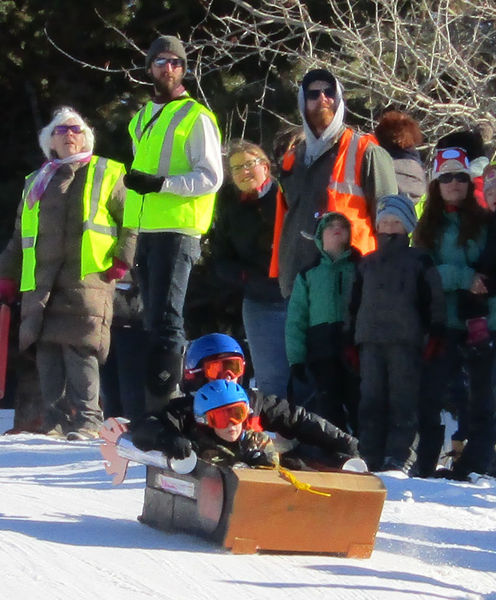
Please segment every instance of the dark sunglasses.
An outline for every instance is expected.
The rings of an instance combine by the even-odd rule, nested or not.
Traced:
[[[315,89],[307,90],[305,96],[307,100],[312,100],[314,101],[318,99],[322,93],[329,99],[334,99],[334,89],[331,87],[327,87],[322,89]]]
[[[83,133],[84,129],[84,128],[79,125],[56,125],[52,131],[52,135],[63,135],[67,134],[69,130],[75,134],[79,134]]]
[[[439,182],[445,184],[449,183],[454,180],[460,183],[467,183],[471,180],[469,174],[465,173],[461,173],[447,173],[441,174],[438,178]]]
[[[164,67],[170,65],[174,68],[184,67],[184,61],[179,58],[160,57],[153,59],[153,64],[157,67]]]

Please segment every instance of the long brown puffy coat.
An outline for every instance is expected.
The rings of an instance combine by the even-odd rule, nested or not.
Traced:
[[[108,283],[103,273],[88,274],[82,281],[80,277],[81,248],[83,216],[82,198],[88,166],[79,162],[60,166],[40,200],[39,228],[36,246],[36,290],[22,293],[19,344],[21,351],[38,341],[68,344],[88,348],[96,353],[100,362],[105,360],[109,349],[115,282]],[[20,225],[23,203],[21,202],[18,211],[14,233],[8,245],[0,257],[0,277],[11,278],[20,283],[22,260]],[[117,244],[113,255],[132,266],[136,242],[136,231],[119,227]],[[119,180],[108,199],[107,206],[116,223],[122,224],[125,193],[123,182]]]

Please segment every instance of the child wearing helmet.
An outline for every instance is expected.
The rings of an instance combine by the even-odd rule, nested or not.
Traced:
[[[185,458],[191,452],[192,442],[183,435],[176,435],[193,429],[196,419],[194,409],[194,403],[203,386],[220,378],[238,383],[244,372],[244,354],[237,341],[225,334],[216,333],[203,336],[191,342],[186,352],[184,380],[190,384],[190,392],[183,397],[172,400],[167,407],[157,414],[151,415],[133,431],[133,443],[143,451],[160,450],[175,458]],[[244,425],[245,431],[266,431],[277,432],[290,441],[285,445],[296,445],[295,449],[281,456],[282,463],[289,468],[306,468],[308,460],[329,467],[340,467],[348,458],[358,456],[356,439],[318,416],[275,395],[265,396],[258,390],[252,389],[248,391],[250,410]],[[254,434],[250,433],[246,438],[251,439]]]
[[[190,391],[194,391],[209,381],[222,378],[237,381],[244,374],[245,366],[244,354],[242,348],[235,339],[228,335],[220,333],[214,333],[205,335],[192,341],[187,350],[185,357],[183,387]]]
[[[169,432],[169,443],[179,445],[186,436],[200,458],[221,466],[232,466],[239,463],[249,466],[277,466],[279,462],[277,453],[268,434],[250,429],[248,425],[248,418],[250,411],[249,400],[243,388],[235,381],[220,379],[204,384],[195,394],[193,403],[194,421],[187,418],[185,413],[176,421],[177,430]]]

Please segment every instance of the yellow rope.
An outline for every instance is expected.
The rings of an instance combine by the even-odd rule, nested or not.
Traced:
[[[295,477],[295,475],[288,470],[280,466],[279,465],[278,470],[281,476],[287,480],[295,487],[299,490],[307,491],[314,494],[328,497],[332,497],[330,493],[323,492],[313,489],[310,484],[302,482]]]
[[[327,497],[331,497],[330,493],[323,492],[313,489],[311,485],[307,483],[301,481],[289,470],[278,465],[274,465],[274,467],[264,466],[260,466],[256,468],[272,469],[277,470],[281,476],[294,486],[296,489]]]

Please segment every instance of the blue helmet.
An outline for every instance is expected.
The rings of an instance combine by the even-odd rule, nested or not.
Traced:
[[[194,410],[195,419],[200,422],[204,422],[204,417],[207,412],[216,408],[236,403],[243,402],[249,407],[249,401],[246,393],[242,386],[233,381],[229,380],[218,379],[210,382],[204,385],[195,393],[193,406]]]
[[[218,333],[214,333],[205,335],[192,341],[187,350],[185,357],[184,368],[188,370],[197,368],[202,360],[208,357],[224,353],[235,354],[239,355],[244,358],[244,354],[240,346],[236,340],[229,335]]]

